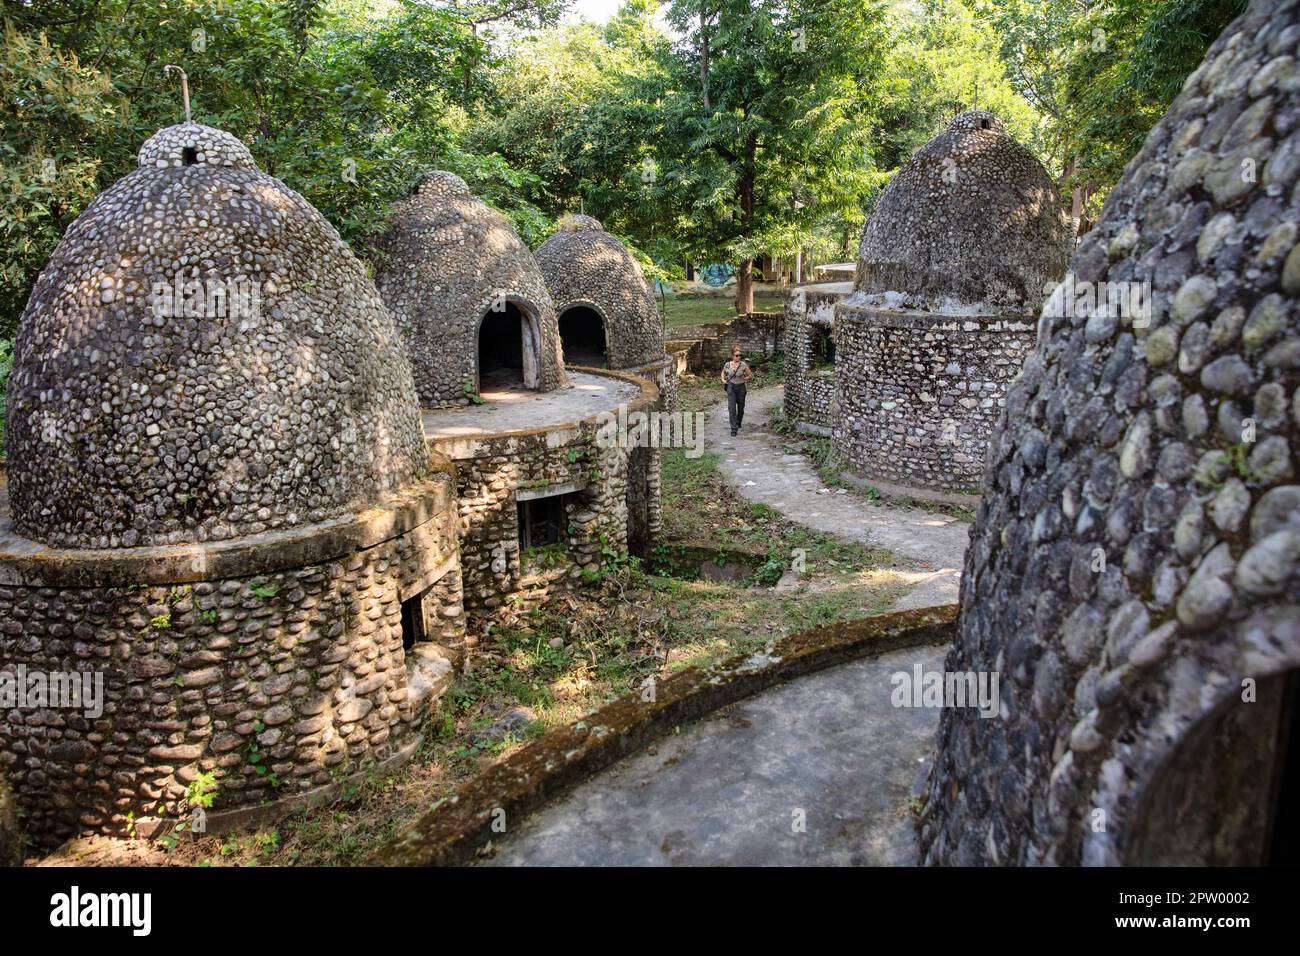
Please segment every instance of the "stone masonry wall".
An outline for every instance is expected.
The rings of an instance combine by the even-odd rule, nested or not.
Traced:
[[[1076,283],[1149,283],[1149,314],[1126,315],[1110,309],[1044,311],[1034,352],[1008,393],[1005,413],[991,441],[982,501],[962,572],[960,632],[944,669],[1000,673],[1000,715],[984,720],[965,707],[943,710],[921,832],[922,859],[932,864],[1069,865],[1264,863],[1269,849],[1259,836],[1280,808],[1273,786],[1279,723],[1287,680],[1300,668],[1300,173],[1300,1],[1256,0],[1215,42],[1128,167],[1071,263]]]
[[[830,435],[838,419],[838,394],[837,373],[834,365],[817,366],[816,344],[820,332],[829,332],[834,336],[834,306],[852,290],[851,283],[825,283],[792,290],[786,301],[783,348],[785,354],[784,407],[786,418],[798,428]]]
[[[0,724],[0,764],[12,783],[31,835],[47,846],[83,831],[150,833],[159,820],[182,820],[186,788],[200,772],[216,772],[217,796],[208,819],[232,812],[258,812],[267,801],[292,801],[371,766],[404,757],[414,748],[430,703],[444,690],[463,641],[458,580],[453,574],[457,544],[449,476],[443,474],[440,509],[408,519],[405,532],[340,555],[336,528],[248,550],[257,568],[276,564],[277,556],[322,554],[320,560],[241,575],[206,574],[199,580],[130,580],[130,570],[159,565],[125,556],[88,558],[68,571],[68,582],[51,577],[52,558],[26,565],[8,553],[0,558],[0,661],[10,670],[103,673],[103,715],[87,717],[82,709],[18,709]],[[444,643],[403,651],[402,602],[429,589],[436,587],[424,610],[431,637]],[[122,578],[115,583],[75,586],[99,573]],[[215,570],[223,566],[216,553],[200,547]]]
[[[784,316],[780,313],[754,312],[734,319],[720,326],[711,327],[717,330],[716,336],[703,339],[691,346],[687,363],[689,371],[696,373],[711,373],[716,376],[724,363],[730,359],[732,346],[739,344],[744,355],[774,355],[781,350],[783,336]]]
[[[436,443],[434,447],[457,460],[461,565],[467,609],[478,611],[499,607],[509,599],[530,603],[544,601],[549,591],[575,584],[583,569],[594,569],[604,563],[604,551],[626,552],[627,532],[626,486],[629,449],[596,447],[594,427],[590,425]],[[551,555],[543,568],[524,560],[520,552],[517,492],[559,488],[577,495],[567,508],[568,537],[564,555]]]
[[[835,431],[836,442],[849,464],[865,478],[953,493],[971,493],[979,484],[989,437],[1004,403],[1003,391],[1018,373],[1034,342],[1033,324],[1020,316],[938,317],[919,312],[891,312],[840,305],[837,315],[836,330],[840,415]]]
[[[421,407],[444,407],[470,404],[469,392],[478,386],[479,326],[490,310],[502,311],[508,301],[531,315],[535,333],[537,391],[552,391],[565,383],[556,314],[544,280],[532,255],[507,218],[471,196],[468,186],[456,175],[439,170],[428,175],[414,192],[394,203],[387,231],[376,243],[381,255],[375,281],[384,302],[397,317],[411,365]]]
[[[658,361],[664,354],[663,326],[652,290],[635,258],[618,239],[603,230],[600,222],[584,214],[565,217],[558,231],[536,250],[535,257],[552,298],[557,317],[576,305],[591,308],[600,314],[605,327],[609,368],[625,370]]]

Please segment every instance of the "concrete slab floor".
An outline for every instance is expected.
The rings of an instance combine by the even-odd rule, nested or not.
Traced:
[[[576,423],[604,412],[616,412],[619,405],[633,401],[641,394],[640,386],[626,381],[567,370],[568,385],[547,393],[522,390],[487,391],[481,395],[485,403],[450,409],[422,409],[423,426],[426,437],[436,439],[537,429],[565,423]]]
[[[578,786],[574,791],[513,826],[487,865],[914,865],[917,860],[914,831],[908,805],[911,789],[930,754],[939,716],[938,708],[893,708],[891,675],[920,663],[927,670],[942,670],[944,648],[926,647],[893,652],[811,674],[738,703],[657,742],[650,752],[636,753]],[[802,812],[804,832],[795,827]]]

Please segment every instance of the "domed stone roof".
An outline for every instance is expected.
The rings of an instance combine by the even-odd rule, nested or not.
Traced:
[[[189,123],[159,131],[140,149],[140,167],[99,195],[70,227],[32,290],[17,336],[6,427],[9,486],[15,532],[50,545],[79,548],[132,546],[221,539],[321,521],[393,493],[424,468],[426,457],[413,384],[394,322],[362,266],[329,223],[295,191],[256,169],[244,145],[223,131]]]
[[[916,304],[938,304],[948,300],[969,304],[1038,309],[1046,297],[1044,287],[1061,279],[1071,247],[1069,221],[1053,184],[1036,157],[1004,132],[1000,121],[992,113],[973,111],[956,116],[946,129],[918,150],[889,181],[861,236],[856,289],[868,293],[902,293]]]
[[[533,322],[536,389],[544,392],[564,385],[563,362],[553,305],[535,258],[505,217],[473,197],[464,181],[450,172],[436,171],[426,176],[415,191],[394,203],[387,230],[378,243],[382,257],[377,273],[378,291],[399,319],[421,402],[428,407],[464,404],[478,385],[479,325],[493,312],[503,312],[508,305],[518,306]]]
[[[1111,302],[1072,310],[1055,297],[1040,319],[1036,349],[1007,393],[1005,412],[992,438],[980,507],[962,575],[959,637],[945,664],[947,672],[1000,672],[1001,715],[983,720],[970,709],[944,708],[922,837],[928,862],[1020,864],[1242,863],[1259,850],[1271,807],[1280,678],[1300,664],[1300,127],[1300,70],[1292,56],[1300,33],[1298,0],[1257,0],[1213,45],[1108,198],[1103,217],[1078,247],[1067,286],[1123,289]],[[1245,702],[1244,689],[1258,685],[1258,702]]]
[[[663,327],[653,294],[637,262],[622,243],[603,229],[599,221],[589,216],[566,216],[557,232],[537,250],[536,257],[559,315],[576,306],[592,308],[601,315],[606,331],[609,367],[632,368],[650,363],[664,356]]]

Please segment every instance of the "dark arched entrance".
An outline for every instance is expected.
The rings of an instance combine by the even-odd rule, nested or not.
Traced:
[[[1236,693],[1192,726],[1175,745],[1140,798],[1125,860],[1125,865],[1224,866],[1296,865],[1297,859],[1297,814],[1300,810],[1299,758],[1300,730],[1296,727],[1297,673],[1293,671],[1260,680],[1254,689],[1254,701],[1245,701]]]
[[[606,331],[602,317],[596,310],[583,306],[573,306],[559,316],[559,329],[566,365],[586,366],[604,368],[608,361]]]
[[[478,336],[478,391],[483,392],[536,388],[538,356],[535,326],[527,312],[514,302],[507,302],[504,309],[487,311],[480,324]]]

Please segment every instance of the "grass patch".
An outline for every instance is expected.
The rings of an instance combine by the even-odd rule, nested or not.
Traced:
[[[728,322],[736,317],[734,299],[729,295],[719,296],[670,296],[666,299],[664,324],[666,329],[670,329]],[[784,310],[784,295],[768,295],[754,296],[754,312],[779,312]]]

